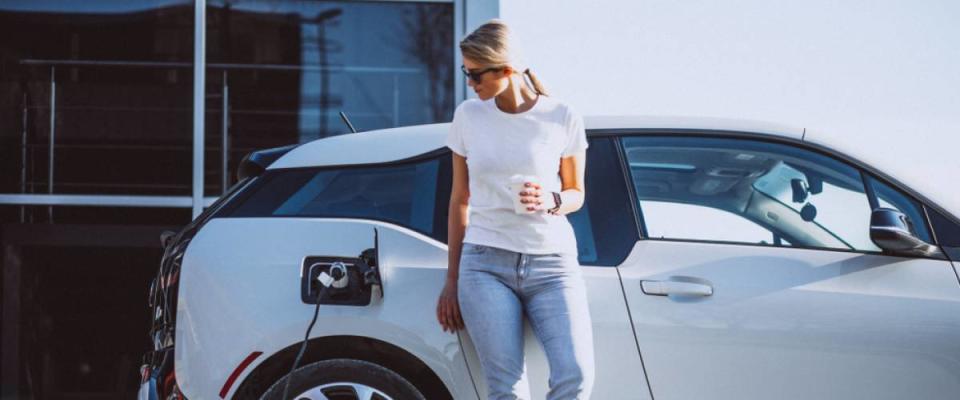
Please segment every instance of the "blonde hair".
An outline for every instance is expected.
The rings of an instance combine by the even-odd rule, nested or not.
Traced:
[[[504,21],[498,19],[492,19],[477,28],[458,43],[463,56],[484,66],[491,67],[497,67],[510,66],[516,70],[514,66],[517,61],[516,48],[510,45],[510,30]],[[529,68],[525,68],[522,72],[529,78],[534,91],[541,95],[547,95],[545,88]]]

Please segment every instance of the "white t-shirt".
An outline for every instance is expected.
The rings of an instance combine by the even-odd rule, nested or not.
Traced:
[[[577,255],[577,245],[573,229],[566,216],[551,215],[543,211],[527,214],[515,214],[512,200],[520,194],[510,191],[510,176],[517,174],[538,176],[541,187],[541,198],[546,207],[552,207],[551,191],[561,192],[561,182],[559,171],[561,157],[571,156],[588,147],[582,117],[566,105],[542,94],[531,109],[521,113],[511,114],[498,109],[494,100],[467,99],[456,108],[446,144],[450,149],[466,158],[469,174],[469,220],[463,241],[530,254],[564,253]]]

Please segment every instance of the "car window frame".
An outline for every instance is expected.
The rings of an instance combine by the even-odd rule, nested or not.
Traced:
[[[825,146],[789,137],[756,132],[716,129],[644,128],[619,128],[598,130],[594,134],[615,136],[621,165],[625,173],[625,180],[638,221],[640,240],[750,246],[779,249],[792,249],[826,251],[909,258],[947,260],[946,254],[920,255],[893,255],[880,251],[816,247],[796,245],[784,246],[766,245],[755,243],[693,239],[659,238],[650,237],[643,221],[643,211],[640,207],[637,194],[629,173],[629,165],[623,144],[623,139],[631,136],[675,138],[679,137],[743,139],[790,146],[831,158],[855,169],[859,172],[861,182],[872,209],[876,201],[875,193],[867,178],[868,173],[874,178],[910,197],[925,211],[929,206],[955,223],[958,219],[915,190],[870,165],[844,153]],[[932,235],[933,245],[940,246],[926,210],[924,222]]]

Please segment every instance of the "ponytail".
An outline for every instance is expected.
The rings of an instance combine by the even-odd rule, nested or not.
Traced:
[[[542,84],[536,76],[531,72],[529,68],[524,70],[524,74],[528,76],[531,82],[531,86],[533,87],[534,91],[541,95],[548,95],[548,94]]]

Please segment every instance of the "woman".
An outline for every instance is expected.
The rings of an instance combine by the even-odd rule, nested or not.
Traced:
[[[585,286],[580,270],[575,235],[565,215],[578,209],[583,205],[586,138],[581,117],[564,104],[548,97],[539,81],[529,69],[522,70],[533,84],[528,88],[510,52],[508,27],[500,20],[490,20],[460,41],[464,72],[479,99],[468,99],[457,107],[446,143],[453,151],[453,182],[448,225],[449,260],[446,283],[438,301],[437,317],[445,332],[466,328],[475,344],[486,379],[490,399],[514,399],[523,370],[523,319],[525,314],[544,348],[550,368],[548,399],[588,399],[593,383],[593,342]],[[533,177],[517,192],[510,189],[510,179],[517,174]],[[526,213],[515,212],[516,201],[526,207]]]

